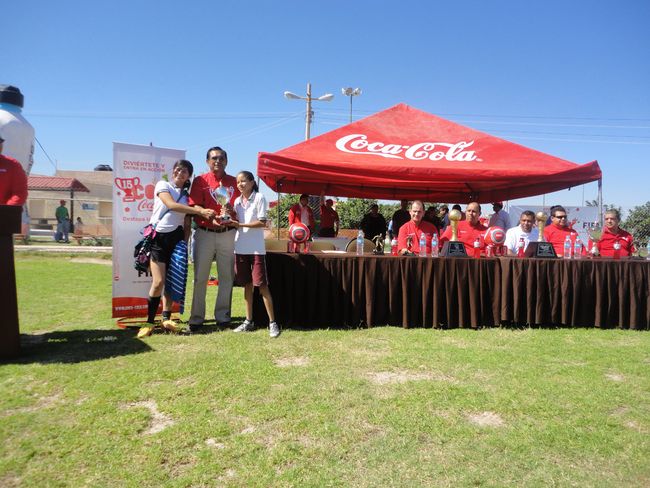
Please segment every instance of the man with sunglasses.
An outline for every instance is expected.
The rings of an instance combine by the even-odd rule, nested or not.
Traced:
[[[205,320],[206,296],[207,285],[213,260],[216,260],[216,266],[219,283],[214,312],[214,318],[220,327],[229,327],[231,319],[231,305],[234,276],[234,253],[235,227],[222,225],[220,217],[227,215],[231,218],[236,218],[233,208],[234,201],[240,195],[235,177],[227,174],[225,170],[228,162],[226,151],[216,145],[207,151],[206,161],[209,171],[196,177],[193,181],[189,197],[189,204],[215,210],[217,217],[211,220],[207,220],[195,215],[196,230],[194,236],[195,241],[194,256],[194,288],[189,323],[191,332],[197,332]],[[216,191],[220,186],[226,189],[231,198],[223,207],[218,201]]]
[[[558,205],[551,207],[551,224],[545,227],[544,232],[544,237],[546,241],[552,244],[558,256],[563,256],[564,250],[564,244],[567,235],[571,237],[572,249],[575,244],[575,241],[579,234],[569,226],[568,216],[566,211],[563,206]]]

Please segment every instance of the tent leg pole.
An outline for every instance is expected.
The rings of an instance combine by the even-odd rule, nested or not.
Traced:
[[[281,207],[280,204],[280,193],[278,190],[277,195],[277,210],[278,208],[277,217],[277,235],[278,241],[280,238],[280,221],[281,223],[280,216]]]
[[[601,229],[603,226],[603,212],[602,191],[602,178],[598,180],[598,195],[599,217],[599,225]]]

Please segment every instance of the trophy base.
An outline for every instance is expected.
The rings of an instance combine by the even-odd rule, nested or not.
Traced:
[[[524,254],[525,257],[542,258],[557,258],[557,255],[554,249],[552,244],[548,242],[542,242],[534,241],[529,243]]]
[[[440,255],[444,257],[459,258],[467,258],[469,257],[466,251],[465,245],[459,241],[446,241],[443,245]]]

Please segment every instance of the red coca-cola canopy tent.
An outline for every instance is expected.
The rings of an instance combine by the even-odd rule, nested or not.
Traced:
[[[395,200],[401,199],[446,202],[493,202],[547,193],[598,180],[603,176],[597,161],[579,165],[457,124],[402,104],[393,107],[340,128],[274,153],[261,152],[258,156],[258,174],[269,187],[277,192],[319,194],[323,191],[328,195]]]

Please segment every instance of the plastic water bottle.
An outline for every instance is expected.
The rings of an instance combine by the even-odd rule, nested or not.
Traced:
[[[35,133],[33,128],[30,123],[26,120],[22,114],[22,110],[24,102],[24,97],[19,88],[9,85],[0,85],[0,132],[5,140],[3,150],[3,154],[17,159],[21,164],[26,174],[29,175],[33,164],[34,142]]]
[[[431,257],[435,258],[439,256],[438,241],[438,237],[436,233],[435,232],[432,236],[431,243]]]
[[[358,233],[356,241],[356,255],[361,257],[364,253],[364,234],[362,230],[359,230]]]
[[[426,248],[426,235],[423,231],[422,233],[419,240],[419,256],[422,257],[426,257],[427,253]]]
[[[576,237],[576,239],[574,245],[574,251],[573,251],[575,260],[576,259],[581,259],[582,257],[583,244],[579,237]]]
[[[398,240],[395,238],[393,238],[391,242],[391,255],[396,256],[398,255]]]
[[[524,251],[525,245],[524,238],[522,237],[520,237],[518,242],[517,249],[517,256],[521,258],[524,257]]]
[[[571,259],[571,255],[572,247],[571,238],[568,234],[565,239],[564,245],[563,256],[564,259]]]

